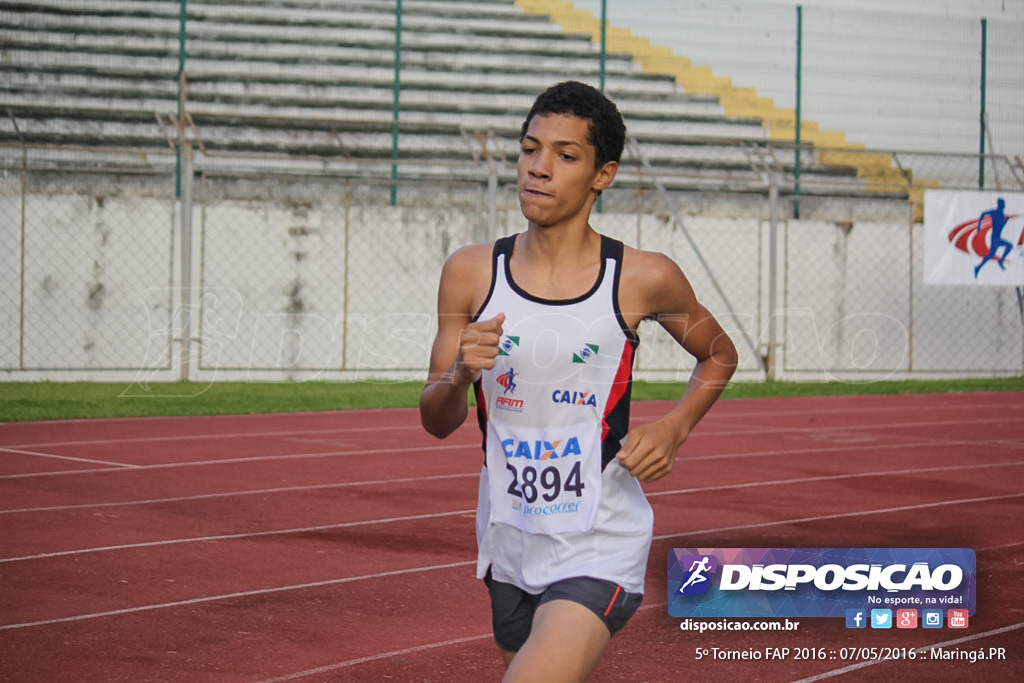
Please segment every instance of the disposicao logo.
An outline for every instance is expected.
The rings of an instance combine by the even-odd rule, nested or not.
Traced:
[[[706,593],[711,584],[708,575],[717,572],[718,558],[713,555],[691,555],[679,558],[682,567],[689,566],[688,570],[684,575],[682,583],[677,592],[682,595],[702,595]]]
[[[674,549],[668,553],[668,612],[673,617],[800,617],[830,616],[850,618],[857,611],[866,617],[872,611],[955,607],[973,616],[975,610],[976,558],[972,549],[882,548],[718,548],[714,549]]]

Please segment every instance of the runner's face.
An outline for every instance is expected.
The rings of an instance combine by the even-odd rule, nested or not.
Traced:
[[[532,118],[522,141],[518,164],[518,187],[521,209],[525,217],[533,224],[546,227],[567,223],[580,216],[586,221],[597,192],[607,186],[614,175],[615,165],[613,161],[598,169],[594,169],[595,149],[588,139],[588,121],[569,115],[537,115]]]

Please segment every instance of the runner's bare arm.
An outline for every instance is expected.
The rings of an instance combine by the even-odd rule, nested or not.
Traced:
[[[438,294],[438,330],[432,347],[428,377],[420,398],[421,423],[427,432],[439,438],[445,438],[463,424],[468,412],[468,390],[483,370],[493,367],[498,352],[503,316],[484,321],[470,322],[489,286],[490,270],[489,262],[490,246],[466,247],[451,256],[443,267]]]
[[[629,284],[638,297],[631,302],[634,308],[654,317],[682,348],[694,356],[697,362],[682,398],[673,410],[658,420],[631,430],[618,456],[621,464],[642,481],[651,482],[666,476],[673,468],[677,452],[695,426],[721,394],[737,365],[737,353],[734,345],[719,323],[697,299],[695,293],[679,267],[665,255],[634,251]]]

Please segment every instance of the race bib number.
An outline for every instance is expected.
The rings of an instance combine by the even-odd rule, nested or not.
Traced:
[[[545,430],[516,428],[513,433],[491,423],[488,428],[487,464],[489,471],[492,520],[508,524],[527,532],[547,534],[588,531],[592,528],[601,496],[600,424],[586,424]]]

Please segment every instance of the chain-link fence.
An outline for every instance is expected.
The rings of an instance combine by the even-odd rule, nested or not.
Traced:
[[[425,369],[434,327],[437,278],[445,258],[461,245],[522,230],[510,167],[502,167],[496,186],[483,168],[475,184],[399,181],[398,206],[389,205],[391,180],[361,181],[332,175],[204,172],[198,159],[188,205],[173,198],[173,175],[157,166],[147,175],[102,165],[75,173],[49,168],[32,151],[3,148],[2,212],[4,228],[3,367],[9,377],[137,377],[140,382],[171,378],[234,379],[420,377]],[[922,225],[914,220],[914,204],[898,197],[801,196],[805,218],[789,219],[794,195],[771,190],[738,193],[659,190],[660,179],[623,168],[623,187],[606,193],[604,210],[593,218],[594,227],[639,248],[662,251],[680,263],[705,303],[721,318],[742,352],[741,377],[870,379],[911,376],[1019,374],[1024,368],[1019,301],[1013,289],[923,286]],[[653,379],[684,379],[692,365],[654,324],[643,329],[637,376]]]
[[[740,379],[832,378],[853,381],[920,376],[1021,374],[1024,370],[1021,298],[1014,288],[924,286],[922,274],[922,196],[931,187],[1021,189],[1024,172],[1019,156],[927,151],[888,151],[773,138],[764,119],[724,113],[723,98],[681,89],[674,79],[646,73],[627,55],[602,51],[591,36],[565,35],[553,24],[522,13],[509,2],[410,4],[346,1],[295,6],[251,0],[231,5],[170,2],[121,2],[118,7],[80,0],[70,3],[1,3],[8,116],[0,133],[0,371],[9,379],[136,379],[139,389],[156,380],[423,378],[436,321],[435,296],[442,263],[457,247],[524,230],[515,190],[518,127],[537,89],[567,76],[604,83],[626,117],[630,138],[615,185],[605,193],[592,224],[632,246],[666,252],[683,267],[699,295],[727,327],[741,352]],[[656,325],[644,323],[636,375],[652,379],[685,379],[693,364]]]

